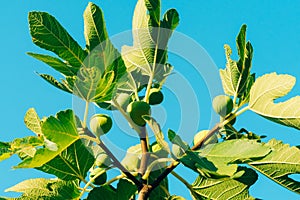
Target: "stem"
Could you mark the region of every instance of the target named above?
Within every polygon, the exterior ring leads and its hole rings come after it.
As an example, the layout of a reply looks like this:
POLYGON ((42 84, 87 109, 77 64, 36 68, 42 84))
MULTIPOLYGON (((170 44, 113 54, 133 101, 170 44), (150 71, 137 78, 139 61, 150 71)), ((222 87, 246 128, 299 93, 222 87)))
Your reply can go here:
POLYGON ((149 95, 153 80, 153 72, 150 76, 147 86, 146 92, 145 95, 145 100, 148 104, 149 102, 149 95))
POLYGON ((85 188, 82 188, 82 190, 78 198, 79 200, 86 191, 89 186, 92 186, 90 187, 95 188, 95 186, 91 183, 98 177, 94 177, 92 178, 87 182, 85 182, 87 181, 83 182, 87 184, 83 187, 85 188))
POLYGON ((85 109, 83 123, 83 128, 84 128, 88 127, 86 125, 87 118, 88 116, 89 106, 89 102, 87 101, 86 100, 85 109))
POLYGON ((149 156, 150 155, 149 152, 147 138, 147 133, 145 125, 144 127, 141 127, 140 142, 142 151, 142 155, 141 162, 138 172, 140 177, 142 177, 144 175, 147 168, 149 156))

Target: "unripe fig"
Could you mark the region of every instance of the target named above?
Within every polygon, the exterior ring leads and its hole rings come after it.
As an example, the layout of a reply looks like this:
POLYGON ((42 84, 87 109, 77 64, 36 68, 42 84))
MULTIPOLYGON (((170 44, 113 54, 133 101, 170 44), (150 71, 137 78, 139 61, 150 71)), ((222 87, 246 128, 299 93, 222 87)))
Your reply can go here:
POLYGON ((91 118, 90 123, 90 128, 93 134, 94 134, 98 137, 102 135, 107 133, 111 128, 112 126, 112 120, 108 115, 104 114, 96 114, 91 118))
POLYGON ((218 114, 223 117, 224 117, 230 113, 232 111, 233 107, 233 103, 232 99, 228 96, 224 95, 220 95, 215 97, 212 103, 213 108, 217 114, 218 114))
POLYGON ((101 174, 97 177, 96 177, 92 183, 96 185, 104 185, 102 184, 106 183, 107 179, 107 173, 101 168, 95 168, 90 174, 90 178, 92 178, 99 174, 101 174))
POLYGON ((151 105, 155 105, 160 104, 163 100, 163 93, 157 88, 151 88, 150 91, 149 100, 149 104, 151 105))
MULTIPOLYGON (((194 137, 193 144, 195 145, 200 141, 201 141, 206 137, 209 132, 209 130, 201 130, 203 131, 199 131, 194 137)), ((204 140, 206 141, 202 144, 205 145, 216 143, 218 142, 218 138, 214 133, 211 137, 206 140, 204 140)))
POLYGON ((95 161, 95 165, 99 167, 106 168, 112 164, 112 162, 108 155, 104 153, 102 153, 98 155, 95 161))
POLYGON ((141 101, 137 101, 129 104, 127 108, 127 112, 128 112, 132 120, 136 125, 141 126, 145 126, 146 124, 145 120, 141 117, 144 115, 150 115, 151 113, 151 109, 149 104, 145 102, 141 101))

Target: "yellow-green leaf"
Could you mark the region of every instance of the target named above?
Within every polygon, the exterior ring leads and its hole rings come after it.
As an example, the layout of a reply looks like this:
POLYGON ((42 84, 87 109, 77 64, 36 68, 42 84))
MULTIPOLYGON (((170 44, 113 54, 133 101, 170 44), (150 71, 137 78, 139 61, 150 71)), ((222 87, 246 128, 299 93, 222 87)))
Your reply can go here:
POLYGON ((290 92, 294 85, 296 80, 295 77, 288 75, 278 75, 275 73, 270 73, 258 78, 253 85, 250 92, 249 108, 254 112, 270 120, 280 124, 298 129, 300 129, 300 96, 296 96, 286 101, 278 103, 275 103, 274 100, 284 96, 290 92))

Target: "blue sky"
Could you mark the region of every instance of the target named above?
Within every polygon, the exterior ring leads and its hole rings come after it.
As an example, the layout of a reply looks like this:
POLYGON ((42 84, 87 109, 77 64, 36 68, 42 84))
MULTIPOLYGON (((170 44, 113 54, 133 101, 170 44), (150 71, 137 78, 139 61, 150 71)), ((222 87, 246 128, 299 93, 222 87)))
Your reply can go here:
MULTIPOLYGON (((236 53, 235 46, 235 38, 242 24, 246 23, 248 27, 247 36, 254 48, 254 56, 252 72, 256 72, 258 76, 274 71, 278 73, 291 74, 300 80, 300 59, 299 55, 300 43, 300 1, 263 1, 257 0, 245 2, 239 1, 206 1, 192 0, 188 1, 174 0, 162 0, 163 11, 169 8, 176 8, 180 15, 180 22, 177 31, 192 39, 203 48, 204 54, 203 58, 212 60, 215 66, 222 69, 225 64, 223 45, 227 42, 234 50, 234 58, 236 53)), ((81 46, 85 45, 83 34, 83 22, 82 15, 88 1, 58 1, 32 0, 24 2, 13 0, 2 2, 0 19, 1 62, 2 75, 0 79, 1 95, 1 120, 0 141, 10 141, 17 137, 22 137, 32 134, 23 124, 23 117, 28 108, 34 107, 41 116, 48 116, 65 109, 72 108, 73 99, 71 95, 64 93, 49 85, 36 75, 34 71, 45 73, 55 73, 52 69, 24 54, 29 51, 45 53, 31 42, 28 28, 27 15, 29 11, 35 10, 48 12, 55 16, 81 46)), ((193 79, 193 71, 186 60, 175 55, 170 55, 170 61, 178 72, 188 79, 198 101, 201 115, 199 124, 190 125, 198 129, 210 128, 212 111, 210 107, 212 96, 207 96, 208 90, 203 79, 193 79)), ((109 35, 114 35, 130 30, 132 17, 135 1, 114 0, 93 1, 103 9, 109 35)), ((267 135, 267 139, 276 138, 292 145, 299 145, 300 137, 299 131, 277 125, 249 112, 239 118, 237 122, 239 128, 244 127, 256 133, 267 135)), ((11 170, 11 166, 18 164, 18 159, 14 157, 0 163, 0 196, 8 196, 3 190, 27 178, 44 177, 45 175, 35 170, 11 170)), ((300 197, 261 176, 251 191, 252 196, 264 199, 296 199, 300 197)), ((156 114, 159 118, 160 112, 168 113, 182 101, 189 101, 185 100, 171 101, 174 96, 171 90, 165 89, 166 101, 157 109, 156 114)), ((178 117, 170 115, 168 119, 162 118, 166 122, 163 129, 172 128, 176 129, 180 120, 194 121, 193 114, 189 114, 178 117)), ((188 197, 188 193, 183 186, 172 178, 171 187, 171 192, 188 197)), ((191 181, 194 176, 189 170, 179 167, 176 171, 191 181)), ((300 82, 298 81, 289 97, 300 94, 300 82)), ((119 145, 128 146, 135 143, 129 137, 123 136, 129 140, 119 145)), ((178 85, 178 92, 186 92, 182 85, 178 85)), ((181 106, 179 111, 186 113, 181 106)), ((111 140, 117 137, 112 133, 111 140)), ((117 126, 114 130, 119 130, 117 126)))

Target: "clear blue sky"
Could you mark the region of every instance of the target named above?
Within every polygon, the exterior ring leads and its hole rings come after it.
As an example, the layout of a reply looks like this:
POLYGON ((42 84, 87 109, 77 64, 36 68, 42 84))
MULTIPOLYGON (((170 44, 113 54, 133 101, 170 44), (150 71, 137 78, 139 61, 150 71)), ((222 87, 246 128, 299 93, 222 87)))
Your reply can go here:
MULTIPOLYGON (((235 37, 244 22, 248 25, 248 39, 252 42, 254 49, 253 71, 260 75, 274 71, 293 75, 300 80, 300 59, 299 53, 300 47, 300 1, 294 0, 281 1, 277 0, 271 1, 257 0, 244 2, 240 1, 206 1, 192 0, 188 1, 176 0, 162 0, 163 10, 173 7, 177 9, 180 15, 180 24, 177 30, 191 38, 204 48, 218 68, 223 68, 225 63, 223 44, 228 43, 235 50, 235 37)), ((34 107, 41 116, 47 116, 68 108, 72 108, 72 96, 60 91, 46 83, 33 72, 54 73, 50 68, 26 55, 25 52, 31 51, 36 52, 45 52, 34 46, 31 40, 28 28, 27 15, 29 11, 35 10, 48 12, 55 16, 77 41, 84 47, 83 26, 82 15, 88 1, 74 1, 68 0, 60 1, 31 0, 26 2, 14 0, 2 2, 0 16, 1 66, 2 74, 0 79, 1 95, 1 118, 0 141, 10 141, 17 137, 23 137, 31 134, 23 124, 23 117, 28 108, 34 107)), ((114 35, 124 31, 128 31, 131 27, 131 22, 135 1, 113 0, 93 1, 103 9, 109 34, 114 35)), ((300 137, 299 131, 277 125, 251 113, 247 113, 238 120, 238 127, 244 127, 256 133, 267 135, 268 139, 275 138, 294 145, 299 145, 300 137)), ((0 163, 0 196, 8 196, 3 190, 27 178, 44 177, 45 175, 35 170, 11 170, 11 166, 18 164, 18 159, 14 157, 0 163)), ((260 176, 259 180, 251 190, 253 196, 264 199, 298 199, 299 196, 282 188, 260 176)), ((211 116, 210 102, 212 97, 207 97, 207 88, 199 86, 205 83, 201 79, 191 81, 198 100, 201 104, 201 122, 196 125, 196 129, 205 128, 211 116)), ((189 64, 174 56, 170 56, 170 61, 177 70, 189 78, 189 64)), ((188 198, 188 193, 182 184, 174 180, 171 184, 171 192, 188 198)), ((178 127, 178 118, 169 116, 163 129, 178 127)), ((177 104, 171 101, 173 93, 166 91, 166 100, 170 100, 171 104, 163 104, 167 113, 177 104)), ((180 167, 177 172, 192 181, 192 176, 189 170, 180 167)), ((300 82, 298 81, 290 96, 300 94, 300 82)), ((183 116, 184 120, 193 121, 193 115, 183 116)), ((125 146, 136 143, 128 140, 125 146)), ((111 141, 115 137, 112 132, 111 141)))

